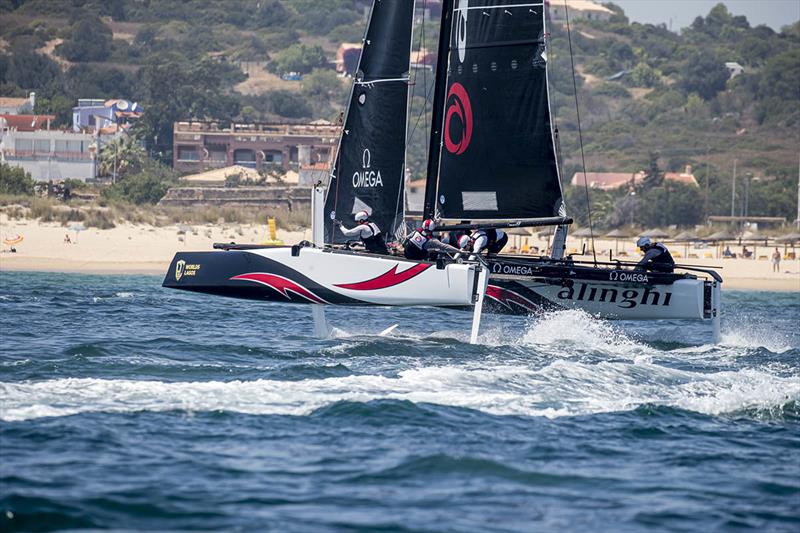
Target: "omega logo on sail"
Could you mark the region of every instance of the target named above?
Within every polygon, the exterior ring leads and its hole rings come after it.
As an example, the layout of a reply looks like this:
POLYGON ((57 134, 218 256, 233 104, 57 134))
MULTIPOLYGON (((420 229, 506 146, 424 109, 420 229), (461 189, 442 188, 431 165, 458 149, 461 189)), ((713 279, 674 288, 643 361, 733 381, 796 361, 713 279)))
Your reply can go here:
POLYGON ((362 170, 354 172, 352 179, 352 184, 354 188, 372 187, 383 186, 380 170, 376 171, 370 170, 371 162, 371 154, 368 148, 365 148, 362 154, 362 170))

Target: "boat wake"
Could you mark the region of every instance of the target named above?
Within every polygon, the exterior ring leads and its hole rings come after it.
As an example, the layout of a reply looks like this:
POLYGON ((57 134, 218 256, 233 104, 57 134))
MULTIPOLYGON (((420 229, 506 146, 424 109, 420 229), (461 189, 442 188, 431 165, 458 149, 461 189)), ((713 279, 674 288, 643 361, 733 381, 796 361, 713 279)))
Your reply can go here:
POLYGON ((712 415, 745 411, 769 413, 791 402, 800 402, 800 377, 782 377, 751 369, 706 374, 673 369, 648 363, 606 362, 595 364, 566 360, 556 360, 537 370, 520 365, 452 366, 423 367, 401 371, 396 376, 360 375, 291 381, 260 379, 249 381, 166 382, 162 381, 100 379, 58 379, 35 382, 0 383, 0 420, 17 421, 90 412, 183 411, 194 412, 225 411, 263 415, 307 415, 319 408, 340 401, 365 402, 377 400, 402 400, 473 409, 495 415, 560 417, 633 410, 642 405, 662 405, 712 415))

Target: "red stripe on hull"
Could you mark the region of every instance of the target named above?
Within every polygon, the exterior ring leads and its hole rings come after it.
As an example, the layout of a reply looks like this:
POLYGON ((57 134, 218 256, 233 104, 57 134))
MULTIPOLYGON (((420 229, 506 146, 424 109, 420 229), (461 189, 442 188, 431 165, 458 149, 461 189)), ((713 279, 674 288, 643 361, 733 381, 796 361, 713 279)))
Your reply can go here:
POLYGON ((397 273, 398 264, 393 267, 388 271, 372 279, 356 283, 340 284, 334 286, 352 290, 376 290, 395 286, 409 280, 428 269, 433 265, 420 263, 407 269, 403 272, 397 273))
POLYGON ((291 300, 291 296, 287 292, 291 292, 314 303, 323 304, 330 303, 320 298, 306 288, 287 278, 273 274, 265 273, 249 273, 238 275, 230 278, 230 280, 239 280, 255 282, 269 287, 284 295, 287 299, 291 300))

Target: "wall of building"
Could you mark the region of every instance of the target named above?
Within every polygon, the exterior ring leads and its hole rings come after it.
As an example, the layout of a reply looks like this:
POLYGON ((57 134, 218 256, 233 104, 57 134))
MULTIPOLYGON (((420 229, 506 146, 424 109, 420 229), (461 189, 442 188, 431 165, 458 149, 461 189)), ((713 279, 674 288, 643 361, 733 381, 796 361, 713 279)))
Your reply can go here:
POLYGON ((31 132, 21 132, 12 130, 3 132, 0 147, 0 158, 11 165, 21 167, 30 173, 33 179, 42 181, 73 178, 74 179, 86 180, 94 177, 94 168, 92 146, 95 141, 92 135, 54 130, 43 130, 31 132))
POLYGON ((195 173, 215 168, 238 165, 261 170, 272 164, 286 169, 297 168, 303 158, 313 162, 326 162, 331 159, 338 142, 339 127, 329 125, 238 125, 232 128, 220 129, 206 123, 177 123, 174 128, 173 168, 182 173, 195 173))
POLYGON ((272 208, 286 208, 290 210, 298 208, 307 208, 310 204, 311 193, 309 187, 274 187, 177 187, 169 189, 166 195, 159 201, 159 205, 187 207, 200 205, 223 206, 254 206, 272 208))

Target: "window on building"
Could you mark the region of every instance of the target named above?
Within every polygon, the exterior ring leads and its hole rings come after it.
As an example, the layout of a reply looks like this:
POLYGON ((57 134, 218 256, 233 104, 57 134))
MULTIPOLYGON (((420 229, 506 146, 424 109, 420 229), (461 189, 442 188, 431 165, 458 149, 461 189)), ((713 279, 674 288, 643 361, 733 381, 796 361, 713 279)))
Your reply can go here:
POLYGON ((15 139, 15 150, 23 152, 33 152, 33 140, 29 139, 15 139))
POLYGON ((34 142, 34 153, 41 154, 50 154, 50 139, 35 139, 34 142))
POLYGON ((234 164, 241 165, 250 168, 255 168, 256 164, 256 156, 254 151, 249 149, 240 149, 234 151, 234 164))
POLYGON ((178 146, 178 161, 198 161, 199 159, 198 151, 196 146, 178 146))
POLYGON ((83 153, 86 147, 83 141, 75 140, 55 140, 55 153, 83 153))
POLYGON ((212 162, 219 163, 225 163, 227 160, 227 150, 223 147, 207 147, 208 153, 208 160, 212 162))
POLYGON ((283 160, 283 156, 282 152, 276 151, 269 151, 265 152, 263 161, 266 163, 282 164, 283 160))

